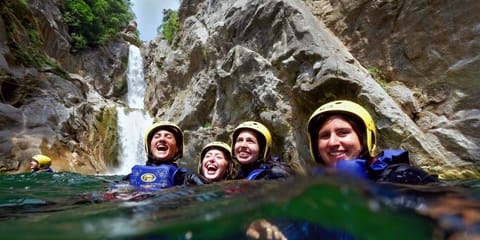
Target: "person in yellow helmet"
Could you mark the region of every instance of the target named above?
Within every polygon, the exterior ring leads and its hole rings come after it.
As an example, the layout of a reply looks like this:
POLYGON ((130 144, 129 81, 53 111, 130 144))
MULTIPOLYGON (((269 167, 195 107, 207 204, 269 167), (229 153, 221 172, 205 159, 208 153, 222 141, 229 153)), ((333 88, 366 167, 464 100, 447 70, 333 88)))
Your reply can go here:
POLYGON ((245 179, 249 180, 264 179, 284 179, 294 175, 294 171, 285 163, 281 161, 276 157, 271 157, 271 151, 272 139, 271 134, 267 127, 261 123, 254 121, 247 121, 238 125, 235 129, 232 135, 232 141, 233 159, 237 162, 240 167, 235 179, 245 179))
MULTIPOLYGON (((308 120, 307 132, 309 147, 312 160, 318 165, 311 169, 314 175, 329 172, 335 172, 378 182, 384 182, 414 184, 439 183, 437 177, 409 164, 408 152, 403 150, 385 150, 377 155, 376 148, 377 134, 375 124, 371 115, 365 108, 354 102, 346 100, 339 100, 326 103, 315 110, 308 120)), ((357 239, 351 233, 338 229, 333 229, 310 222, 293 219, 261 219, 253 222, 247 229, 246 234, 251 239, 259 239, 259 236, 279 236, 275 239, 315 239, 319 238, 332 239, 357 239)))
POLYGON ((313 160, 317 163, 328 168, 345 173, 376 181, 401 183, 416 184, 420 184, 438 181, 436 176, 428 174, 420 168, 414 167, 409 164, 408 152, 404 150, 385 150, 376 155, 376 146, 377 136, 375 124, 369 112, 362 106, 354 102, 346 100, 340 100, 327 103, 316 109, 309 119, 307 129, 310 152, 313 160))
POLYGON ((144 145, 147 157, 146 165, 136 165, 132 167, 132 172, 122 179, 129 181, 130 185, 141 191, 157 191, 161 189, 168 188, 188 183, 189 174, 185 168, 178 167, 177 162, 183 157, 183 130, 175 124, 168 121, 159 121, 151 125, 147 130, 144 139, 144 145))
POLYGON ((208 183, 221 181, 230 179, 233 167, 233 162, 232 158, 231 147, 226 143, 219 141, 213 141, 204 146, 201 152, 198 163, 197 172, 202 179, 204 183, 208 183))
POLYGON ((50 167, 52 162, 51 158, 45 155, 37 154, 32 157, 31 165, 30 167, 32 172, 54 172, 54 170, 50 167))

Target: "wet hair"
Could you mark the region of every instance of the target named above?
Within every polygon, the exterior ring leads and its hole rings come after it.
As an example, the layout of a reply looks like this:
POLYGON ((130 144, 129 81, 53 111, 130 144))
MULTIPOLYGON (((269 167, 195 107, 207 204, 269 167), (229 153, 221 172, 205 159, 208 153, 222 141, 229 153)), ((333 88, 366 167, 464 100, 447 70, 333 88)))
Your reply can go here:
MULTIPOLYGON (((259 160, 261 159, 266 160, 262 158, 265 156, 266 147, 266 140, 264 136, 260 133, 256 131, 252 131, 255 133, 258 143, 260 147, 259 155, 260 159, 259 160)), ((268 157, 267 155, 266 157, 268 157)))

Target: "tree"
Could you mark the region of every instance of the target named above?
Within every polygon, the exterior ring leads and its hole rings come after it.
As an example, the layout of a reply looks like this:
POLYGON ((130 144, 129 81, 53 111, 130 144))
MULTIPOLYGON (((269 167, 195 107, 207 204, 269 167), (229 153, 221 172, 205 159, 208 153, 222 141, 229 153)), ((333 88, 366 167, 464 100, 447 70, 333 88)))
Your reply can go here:
POLYGON ((107 42, 112 39, 127 26, 128 22, 134 19, 133 15, 129 10, 131 4, 129 0, 125 0, 121 1, 117 0, 65 0, 63 8, 63 19, 69 28, 69 32, 72 38, 72 52, 76 52, 82 49, 92 47, 96 47, 107 42))
POLYGON ((170 44, 172 44, 180 25, 178 18, 178 11, 175 11, 171 9, 164 9, 163 12, 163 18, 162 23, 157 29, 157 33, 162 33, 164 37, 169 43, 170 44))

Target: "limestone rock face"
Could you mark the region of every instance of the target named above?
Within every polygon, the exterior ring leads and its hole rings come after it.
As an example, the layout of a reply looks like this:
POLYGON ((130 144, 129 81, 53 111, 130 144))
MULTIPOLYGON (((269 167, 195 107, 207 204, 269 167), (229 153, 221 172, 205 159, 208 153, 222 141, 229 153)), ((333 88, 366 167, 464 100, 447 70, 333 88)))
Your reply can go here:
POLYGON ((335 33, 350 50, 352 54, 368 68, 381 70, 384 80, 389 85, 394 82, 401 82, 411 90, 404 94, 415 96, 412 103, 416 105, 416 110, 403 106, 402 100, 394 98, 411 117, 422 131, 438 138, 445 149, 454 156, 449 157, 454 165, 468 166, 472 164, 478 167, 480 156, 480 139, 477 134, 480 129, 479 119, 480 93, 477 77, 480 72, 480 59, 479 55, 480 41, 478 13, 480 9, 480 4, 473 0, 465 1, 460 4, 448 2, 408 1, 374 1, 368 0, 346 1, 305 0, 317 17, 326 23, 330 30, 335 33))
MULTIPOLYGON (((175 122, 185 130, 185 157, 179 164, 195 170, 201 148, 212 140, 231 142, 230 136, 235 126, 244 121, 253 120, 262 122, 271 130, 273 137, 272 152, 302 172, 311 162, 306 133, 307 121, 311 113, 322 104, 330 100, 351 99, 363 105, 374 115, 379 135, 378 148, 403 148, 409 150, 413 163, 431 172, 447 177, 480 177, 480 138, 477 134, 480 128, 479 89, 476 79, 479 74, 479 4, 473 0, 460 3, 447 2, 405 1, 250 0, 183 0, 179 12, 181 27, 171 46, 161 36, 141 45, 145 67, 145 79, 148 85, 145 100, 146 110, 156 118, 175 122)), ((56 170, 90 174, 104 172, 117 163, 118 138, 116 120, 116 106, 124 104, 122 99, 127 91, 126 74, 129 44, 140 46, 136 33, 136 25, 133 21, 114 41, 97 49, 70 54, 70 38, 56 0, 15 1, 4 0, 0 13, 0 172, 27 172, 31 155, 41 153, 51 156, 56 170)))
POLYGON ((260 121, 269 127, 273 135, 273 153, 299 168, 311 162, 307 143, 306 126, 310 114, 323 103, 337 99, 349 99, 363 104, 372 114, 379 129, 379 148, 403 148, 409 150, 414 163, 431 172, 451 176, 478 176, 479 139, 466 129, 478 129, 478 87, 474 87, 473 71, 479 71, 474 49, 478 49, 478 38, 475 40, 474 27, 479 22, 465 20, 468 27, 452 27, 450 31, 421 33, 420 26, 407 21, 419 11, 428 11, 432 26, 449 16, 454 18, 472 10, 463 9, 453 13, 454 8, 440 4, 423 9, 420 2, 400 8, 390 1, 380 5, 375 1, 343 1, 334 6, 328 1, 275 0, 271 1, 191 1, 182 1, 179 14, 183 24, 172 48, 159 38, 144 45, 146 58, 145 75, 148 85, 145 105, 155 117, 176 122, 186 130, 186 150, 184 164, 188 166, 194 165, 201 147, 211 140, 231 141, 230 135, 236 125, 247 120, 260 121), (452 52, 446 33, 457 32, 468 45, 460 52, 452 52), (469 125, 463 129, 458 128, 462 123, 469 125), (460 79, 461 85, 453 84, 460 79), (405 25, 397 26, 398 21, 405 25))
POLYGON ((106 172, 108 166, 116 165, 118 144, 116 126, 116 102, 126 91, 125 73, 128 56, 128 42, 120 38, 97 50, 93 50, 75 55, 70 55, 70 43, 71 39, 63 22, 57 1, 52 0, 40 1, 21 1, 7 0, 2 2, 0 25, 0 129, 0 172, 20 172, 29 171, 31 156, 41 153, 50 156, 53 162, 52 167, 58 171, 69 171, 89 174, 106 172))

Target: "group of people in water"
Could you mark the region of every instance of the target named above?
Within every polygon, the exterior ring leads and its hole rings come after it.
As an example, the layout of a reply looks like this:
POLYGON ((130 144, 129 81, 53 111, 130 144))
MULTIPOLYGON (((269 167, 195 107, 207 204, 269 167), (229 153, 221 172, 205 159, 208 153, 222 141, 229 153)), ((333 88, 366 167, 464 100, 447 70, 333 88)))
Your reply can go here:
MULTIPOLYGON (((133 166, 131 173, 122 178, 138 190, 151 191, 187 184, 201 185, 225 180, 242 179, 250 180, 265 179, 285 179, 297 174, 287 163, 271 156, 272 136, 269 130, 264 124, 254 121, 247 121, 239 124, 233 131, 231 145, 220 141, 214 141, 205 145, 201 151, 196 173, 189 173, 186 168, 179 167, 177 163, 183 156, 184 140, 183 130, 177 125, 168 121, 159 121, 154 123, 147 129, 144 139, 144 145, 147 157, 146 164, 133 166)), ((420 168, 410 165, 407 150, 385 150, 377 154, 376 144, 377 140, 376 126, 369 112, 359 104, 348 100, 338 100, 324 104, 314 111, 308 120, 307 133, 311 158, 318 164, 310 172, 316 174, 321 174, 327 172, 337 172, 375 181, 414 184, 421 184, 439 181, 437 177, 429 174, 420 168)), ((32 172, 52 172, 50 157, 43 155, 32 156, 31 167, 32 172)))
POLYGON ((190 173, 184 168, 178 167, 177 162, 182 156, 183 144, 183 132, 181 128, 172 122, 160 121, 155 123, 147 130, 144 141, 147 160, 145 165, 136 165, 132 168, 132 172, 124 178, 132 185, 142 190, 153 190, 187 184, 193 184, 197 185, 233 179, 246 179, 250 180, 261 179, 272 179, 287 178, 295 173, 286 163, 274 160, 270 155, 272 137, 270 131, 263 124, 253 121, 244 122, 237 126, 233 133, 234 142, 231 146, 221 141, 214 141, 205 145, 201 151, 196 173, 190 173))
MULTIPOLYGON (((270 131, 264 124, 254 121, 247 121, 240 124, 233 131, 231 145, 220 141, 213 141, 204 146, 198 160, 197 172, 191 174, 184 168, 178 166, 177 161, 182 158, 184 137, 182 129, 174 123, 166 121, 159 121, 150 126, 146 133, 144 140, 147 160, 145 165, 136 165, 132 168, 132 172, 123 179, 139 190, 151 191, 186 184, 204 184, 226 180, 237 179, 255 180, 260 179, 285 179, 296 174, 294 170, 286 163, 271 156, 272 138, 270 131)), ((312 169, 313 173, 337 172, 375 181, 414 184, 421 184, 438 181, 437 176, 429 174, 421 169, 410 165, 407 150, 385 150, 376 155, 376 146, 377 136, 375 124, 369 112, 357 103, 346 100, 338 100, 321 105, 310 117, 307 126, 309 147, 312 159, 317 163, 318 167, 312 169)))
MULTIPOLYGON (((201 151, 196 172, 190 172, 185 168, 178 166, 177 162, 182 158, 184 146, 184 131, 177 125, 168 121, 157 121, 148 128, 144 137, 144 146, 147 157, 146 164, 132 166, 131 173, 121 179, 140 192, 150 192, 181 185, 199 185, 228 180, 243 179, 252 180, 286 179, 297 174, 288 164, 271 155, 272 136, 269 130, 264 124, 254 121, 247 121, 239 124, 233 131, 231 145, 221 141, 213 141, 205 145, 201 151)), ((426 172, 420 168, 410 165, 407 150, 385 150, 377 154, 377 137, 376 126, 370 113, 363 106, 348 100, 338 100, 324 104, 314 111, 308 121, 307 130, 308 142, 312 160, 318 164, 309 171, 314 175, 335 172, 378 182, 417 184, 435 183, 439 181, 437 177, 426 172)), ((263 231, 267 239, 286 239, 284 233, 264 219, 251 223, 246 232, 249 238, 258 239, 263 231)), ((301 222, 301 229, 308 229, 308 234, 332 235, 340 239, 350 239, 349 234, 333 232, 315 225, 301 222)), ((31 165, 32 171, 52 172, 50 158, 44 155, 34 155, 31 165)))

